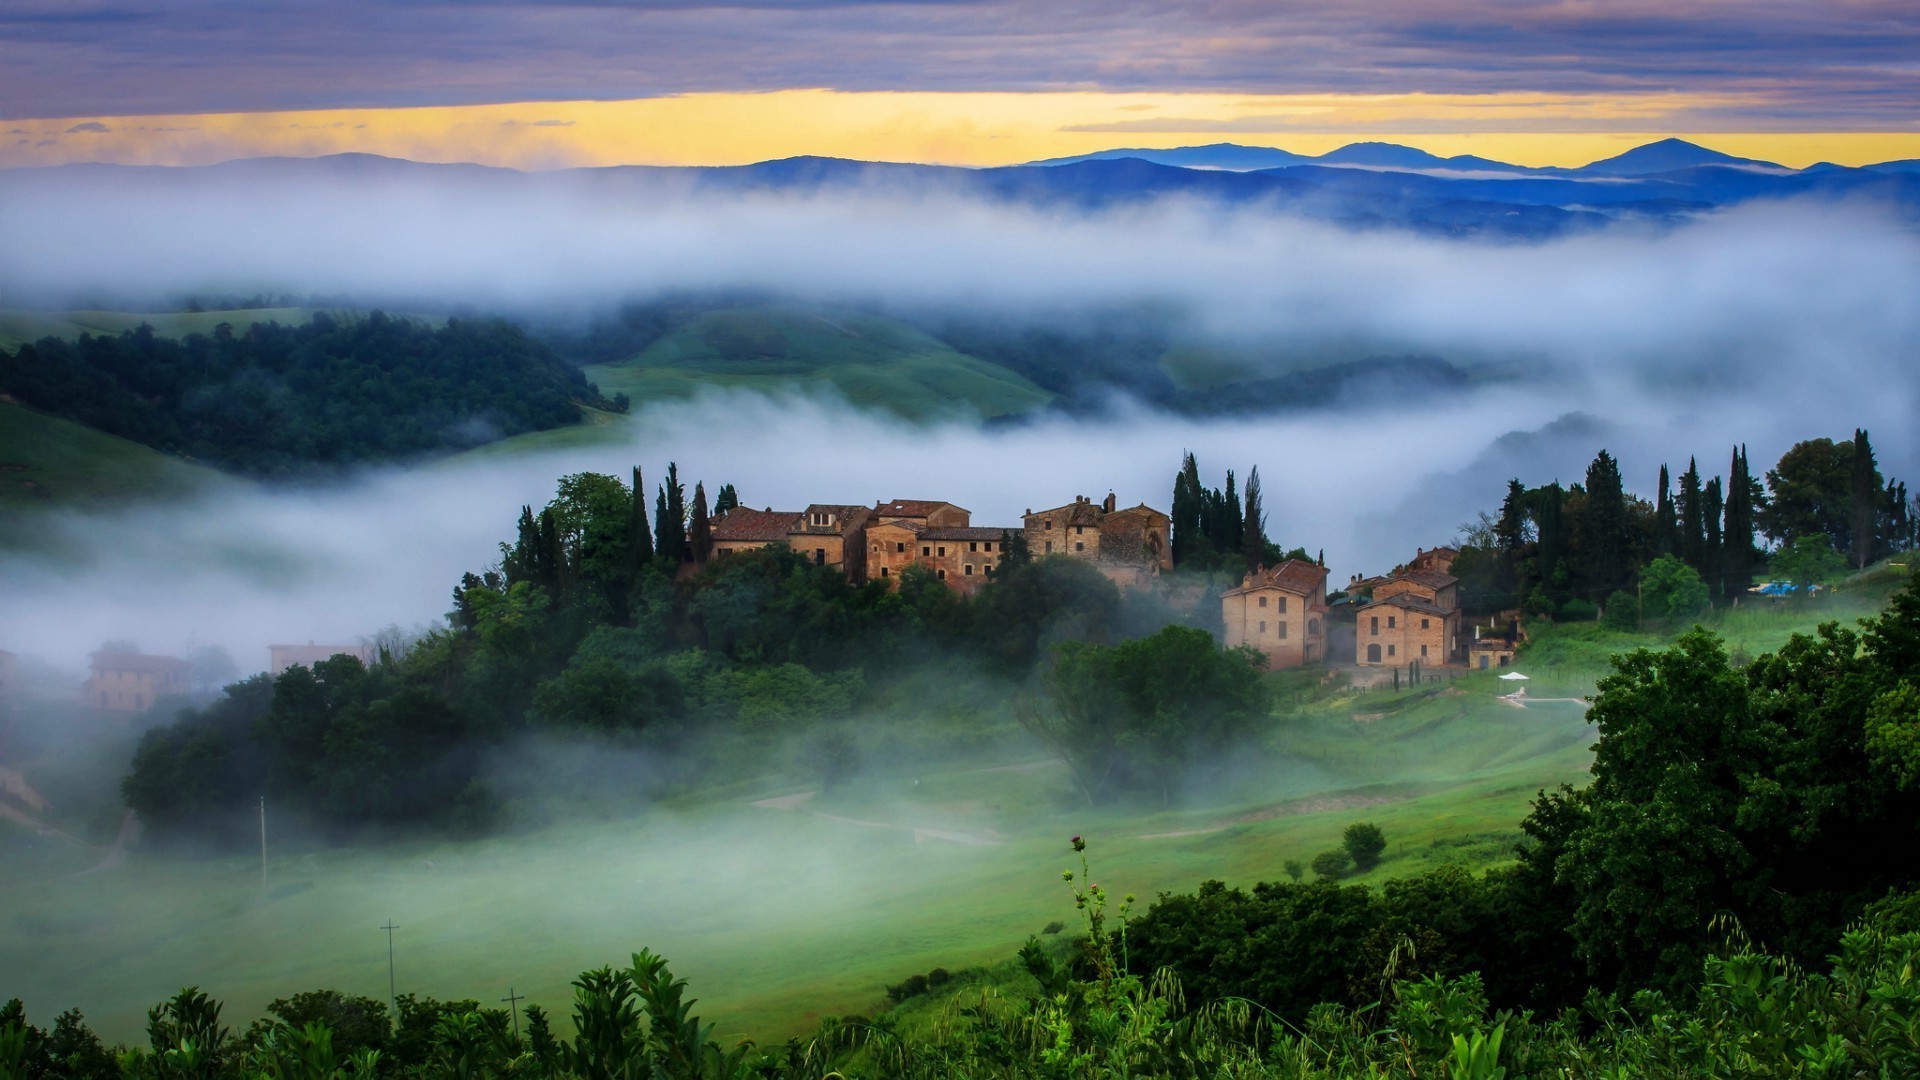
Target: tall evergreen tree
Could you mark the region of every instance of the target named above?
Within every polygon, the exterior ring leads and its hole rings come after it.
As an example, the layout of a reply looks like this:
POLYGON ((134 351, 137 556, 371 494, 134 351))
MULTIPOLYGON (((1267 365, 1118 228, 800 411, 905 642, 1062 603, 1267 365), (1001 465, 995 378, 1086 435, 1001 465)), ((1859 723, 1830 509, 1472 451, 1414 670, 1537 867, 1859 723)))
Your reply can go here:
POLYGON ((1204 490, 1200 484, 1196 458, 1191 452, 1186 452, 1175 479, 1170 516, 1172 533, 1170 544, 1172 557, 1176 567, 1192 559, 1202 547, 1203 521, 1205 513, 1204 490))
POLYGON ((723 484, 716 495, 712 509, 713 516, 718 517, 730 510, 739 506, 739 499, 733 484, 723 484))
POLYGON ((679 481, 676 463, 670 462, 665 480, 661 486, 656 501, 655 528, 655 550, 658 555, 677 563, 686 561, 687 549, 685 528, 684 485, 679 481))
POLYGON ((1682 560, 1705 576, 1705 549, 1704 508, 1701 479, 1695 460, 1690 457, 1688 469, 1681 478, 1677 506, 1680 530, 1678 549, 1682 560))
POLYGON ((713 543, 708 503, 703 484, 697 482, 688 532, 688 547, 690 560, 700 565, 706 563, 711 556, 713 543))
POLYGON ((1563 564, 1569 549, 1563 513, 1566 492, 1557 481, 1532 491, 1533 517, 1537 537, 1534 563, 1536 580, 1556 604, 1567 599, 1565 584, 1566 574, 1563 564))
POLYGON ((652 559, 654 552, 654 543, 647 515, 643 480, 640 468, 636 465, 632 470, 632 507, 628 532, 629 555, 633 572, 636 576, 652 559))
POLYGON ((1262 564, 1267 541, 1259 475, 1257 465, 1249 471, 1245 489, 1241 548, 1249 568, 1262 564))
POLYGON ((1705 532, 1704 549, 1707 566, 1701 571, 1703 579, 1708 586, 1710 597, 1718 599, 1724 596, 1724 556, 1722 526, 1722 514, 1724 506, 1721 477, 1715 476, 1707 482, 1703 490, 1703 519, 1705 532))
POLYGON ((1850 538, 1850 560, 1856 569, 1863 569, 1877 557, 1880 509, 1884 499, 1873 450, 1866 430, 1857 428, 1853 440, 1849 510, 1850 538))
POLYGON ((1632 569, 1632 544, 1623 485, 1617 461, 1603 448, 1589 467, 1586 477, 1587 504, 1583 524, 1583 559, 1589 598, 1602 603, 1615 592, 1625 588, 1632 569))
POLYGON ((1749 467, 1745 447, 1740 445, 1733 450, 1727 490, 1722 535, 1722 588, 1724 596, 1733 597, 1743 596, 1753 583, 1755 504, 1759 486, 1749 467))
POLYGON ((1678 527, 1671 487, 1668 466, 1664 463, 1660 466, 1655 525, 1655 556, 1674 554, 1677 546, 1678 527))
POLYGON ((996 573, 1003 574, 1011 570, 1031 563, 1032 559, 1030 549, 1022 536, 1013 530, 1003 530, 1000 541, 1000 554, 997 563, 996 573))
POLYGON ((570 580, 569 567, 553 511, 550 507, 543 510, 539 517, 539 549, 538 582, 549 589, 556 590, 563 588, 570 580))

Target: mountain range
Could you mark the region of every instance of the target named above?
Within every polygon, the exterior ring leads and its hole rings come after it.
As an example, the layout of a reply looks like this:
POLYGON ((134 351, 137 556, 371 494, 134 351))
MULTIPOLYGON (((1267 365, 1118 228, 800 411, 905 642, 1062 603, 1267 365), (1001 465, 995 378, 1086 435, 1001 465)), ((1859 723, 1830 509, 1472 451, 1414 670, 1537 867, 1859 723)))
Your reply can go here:
POLYGON ((1356 143, 1316 157, 1270 148, 1221 144, 1163 150, 1123 149, 1012 166, 980 168, 800 156, 737 166, 623 166, 532 172, 468 164, 428 164, 359 153, 313 158, 258 158, 200 167, 73 165, 0 171, 0 202, 56 191, 68 195, 97 183, 106 191, 133 183, 163 189, 227 178, 258 186, 299 179, 333 182, 422 179, 512 191, 554 191, 612 198, 756 192, 953 195, 1042 208, 1104 209, 1173 196, 1225 206, 1261 206, 1350 228, 1397 227, 1438 234, 1537 239, 1624 221, 1675 223, 1716 208, 1761 199, 1868 200, 1892 206, 1904 217, 1920 221, 1920 160, 1893 161, 1855 168, 1823 162, 1801 170, 1725 154, 1678 139, 1663 139, 1578 168, 1523 167, 1470 155, 1443 157, 1388 143, 1356 143))

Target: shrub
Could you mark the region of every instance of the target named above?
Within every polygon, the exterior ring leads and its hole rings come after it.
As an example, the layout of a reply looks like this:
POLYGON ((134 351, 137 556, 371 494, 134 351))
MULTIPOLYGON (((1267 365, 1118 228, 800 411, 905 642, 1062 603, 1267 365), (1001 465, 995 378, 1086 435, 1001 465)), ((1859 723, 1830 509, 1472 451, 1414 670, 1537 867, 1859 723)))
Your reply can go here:
POLYGON ((1368 871, 1378 865, 1386 844, 1382 830, 1374 823, 1353 823, 1346 828, 1343 835, 1343 845, 1346 852, 1361 871, 1368 871))
POLYGON ((1617 590, 1607 597, 1601 621, 1603 626, 1610 630, 1628 632, 1638 628, 1638 602, 1634 596, 1622 590, 1617 590))
POLYGON ((1311 866, 1315 874, 1322 879, 1335 880, 1345 875, 1349 867, 1350 857, 1347 851, 1341 847, 1320 853, 1313 858, 1311 866))
POLYGON ((1561 605, 1556 617, 1560 621, 1572 622, 1577 621, 1593 621, 1598 615, 1599 608, 1590 601, 1575 599, 1561 605))
POLYGON ((1299 860, 1289 859, 1283 863, 1283 871, 1293 882, 1300 882, 1304 876, 1305 868, 1299 860))
POLYGON ((1042 930, 1042 935, 1056 935, 1064 931, 1065 925, 1062 921, 1054 920, 1046 924, 1042 930))
POLYGON ((888 986, 886 992, 891 1002, 898 1003, 926 993, 929 988, 929 978, 925 975, 917 974, 908 977, 900 983, 888 986))

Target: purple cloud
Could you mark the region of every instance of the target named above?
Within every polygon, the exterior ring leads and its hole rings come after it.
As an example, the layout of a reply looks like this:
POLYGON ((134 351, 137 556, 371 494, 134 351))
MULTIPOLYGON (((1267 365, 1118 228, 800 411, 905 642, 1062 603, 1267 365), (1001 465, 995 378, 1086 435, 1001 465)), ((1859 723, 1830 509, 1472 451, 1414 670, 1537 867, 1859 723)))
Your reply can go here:
POLYGON ((74 124, 65 130, 65 134, 88 133, 105 133, 111 130, 106 124, 95 121, 74 124))
POLYGON ((15 0, 0 15, 0 116, 33 117, 628 98, 691 92, 826 87, 848 90, 1030 90, 1072 88, 1293 93, 1678 92, 1733 100, 1699 117, 1745 129, 1791 122, 1828 130, 1910 130, 1920 91, 1920 4, 1738 0, 1696 6, 1645 0, 1573 5, 1557 0, 1213 0, 1209 3, 986 0, 736 0, 719 4, 680 0, 484 0, 458 9, 420 0, 258 4, 231 0, 15 0))

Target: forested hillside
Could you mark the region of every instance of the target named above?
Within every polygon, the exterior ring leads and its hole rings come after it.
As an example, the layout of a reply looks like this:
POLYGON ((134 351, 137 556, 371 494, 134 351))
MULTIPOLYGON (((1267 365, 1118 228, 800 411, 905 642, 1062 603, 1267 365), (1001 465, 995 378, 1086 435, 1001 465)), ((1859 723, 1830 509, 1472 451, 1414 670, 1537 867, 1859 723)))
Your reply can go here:
POLYGON ((210 333, 167 339, 146 325, 115 335, 48 337, 0 355, 0 390, 24 404, 154 448, 248 475, 281 476, 360 463, 408 459, 485 443, 505 436, 580 423, 582 404, 613 408, 581 374, 519 328, 501 320, 451 319, 438 328, 375 311, 360 318, 317 312, 302 326, 257 321, 241 332, 221 323, 210 333))

